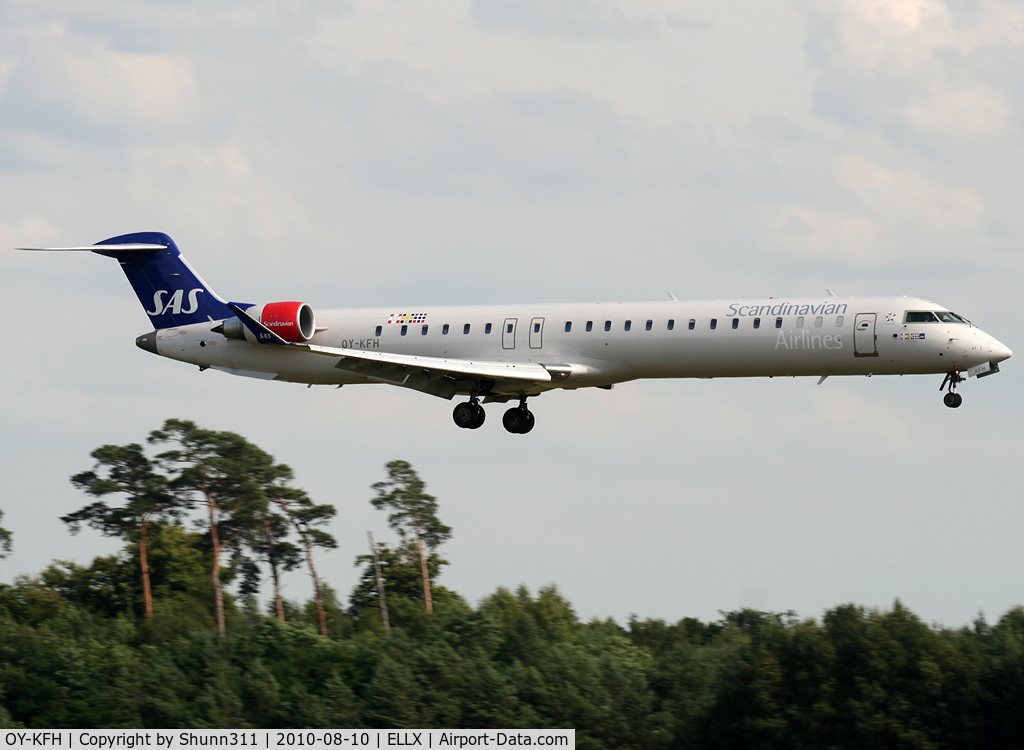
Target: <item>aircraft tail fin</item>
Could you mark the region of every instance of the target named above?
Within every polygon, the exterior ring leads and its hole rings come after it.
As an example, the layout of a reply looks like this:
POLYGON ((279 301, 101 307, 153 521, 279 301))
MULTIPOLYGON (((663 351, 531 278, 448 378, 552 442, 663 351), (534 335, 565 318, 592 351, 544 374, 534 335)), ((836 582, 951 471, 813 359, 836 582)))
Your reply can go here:
POLYGON ((91 246, 60 248, 25 248, 21 249, 64 251, 89 251, 117 259, 156 330, 213 320, 235 317, 226 302, 212 291, 184 259, 174 242, 167 234, 155 232, 140 232, 117 236, 91 246))

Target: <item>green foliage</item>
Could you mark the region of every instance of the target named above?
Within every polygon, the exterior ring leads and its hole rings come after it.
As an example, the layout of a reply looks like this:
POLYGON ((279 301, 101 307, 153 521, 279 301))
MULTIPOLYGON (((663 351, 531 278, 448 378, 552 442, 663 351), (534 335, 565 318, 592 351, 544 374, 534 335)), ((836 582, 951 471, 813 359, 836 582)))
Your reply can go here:
POLYGON ((407 461, 395 460, 386 465, 388 479, 372 485, 376 494, 371 503, 376 509, 389 509, 388 524, 404 539, 411 537, 418 539, 428 550, 432 550, 451 537, 451 528, 442 523, 437 516, 437 503, 435 498, 425 492, 425 484, 407 461))
MULTIPOLYGON (((88 567, 65 561, 56 561, 41 573, 40 582, 47 590, 58 593, 62 599, 102 617, 128 616, 133 618, 143 615, 142 583, 139 574, 139 544, 129 544, 121 554, 95 558, 88 567)), ((186 531, 180 527, 156 524, 150 527, 148 551, 153 570, 151 576, 156 609, 172 607, 173 600, 185 602, 184 610, 207 613, 211 610, 213 602, 206 571, 209 565, 209 547, 203 535, 186 531)), ((223 571, 222 576, 230 581, 230 571, 223 571)))
MULTIPOLYGON (((10 554, 13 548, 13 538, 10 531, 0 526, 0 559, 4 559, 10 554)), ((3 520, 3 512, 0 510, 0 520, 3 520)), ((0 714, 0 722, 4 721, 2 713, 0 714)))
POLYGON ((393 630, 383 633, 371 554, 357 557, 362 575, 346 607, 329 585, 317 584, 318 599, 282 603, 288 622, 263 614, 251 591, 262 565, 285 570, 298 564, 300 551, 337 544, 321 527, 333 516, 333 507, 314 505, 302 491, 288 486, 292 471, 239 436, 201 430, 192 423, 170 420, 152 438, 175 444, 158 458, 159 476, 137 446, 106 446, 94 453, 98 469, 74 479, 97 498, 118 490, 130 496, 122 507, 90 505, 68 518, 126 538, 121 554, 96 558, 87 566, 57 560, 36 578, 23 576, 0 588, 0 727, 420 728, 575 728, 580 748, 1011 748, 1024 746, 1024 608, 1013 608, 992 626, 981 619, 958 631, 925 624, 898 601, 886 612, 846 604, 827 611, 819 621, 746 609, 725 613, 716 622, 640 620, 582 622, 556 587, 499 589, 474 608, 448 589, 434 585, 435 613, 425 612, 419 552, 425 548, 430 580, 447 564, 435 550, 452 532, 436 518, 437 505, 407 462, 391 462, 373 504, 393 510, 388 520, 401 536, 398 547, 378 546, 393 630), (201 534, 183 530, 170 510, 147 521, 147 551, 151 565, 152 615, 144 618, 138 504, 147 491, 155 498, 196 492, 216 521, 201 534), (234 571, 217 566, 218 551, 233 545, 244 583, 240 607, 226 594, 219 610, 207 575, 229 582, 234 571), (290 527, 300 544, 286 540, 290 527))
MULTIPOLYGON (((424 597, 419 555, 415 540, 407 539, 396 549, 378 541, 377 548, 384 582, 385 596, 390 610, 401 610, 400 600, 415 600, 421 603, 416 606, 421 610, 424 597)), ((380 620, 378 591, 372 554, 364 554, 356 556, 355 565, 362 568, 359 580, 350 597, 349 612, 353 618, 360 620, 367 616, 380 620)), ((432 595, 436 603, 442 603, 452 594, 432 583, 440 576, 441 567, 449 563, 432 551, 427 557, 427 567, 432 586, 432 595)), ((392 619, 401 616, 391 611, 392 619)))

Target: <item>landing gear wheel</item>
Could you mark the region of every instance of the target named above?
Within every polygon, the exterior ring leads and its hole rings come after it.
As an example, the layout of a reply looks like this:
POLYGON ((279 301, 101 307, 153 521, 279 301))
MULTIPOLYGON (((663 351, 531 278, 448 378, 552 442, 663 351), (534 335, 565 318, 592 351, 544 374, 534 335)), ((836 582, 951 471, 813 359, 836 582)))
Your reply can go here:
POLYGON ((471 429, 477 429, 483 425, 486 417, 486 413, 483 407, 478 403, 472 403, 471 405, 474 410, 474 414, 473 421, 467 426, 471 429))
POLYGON ((963 400, 960 394, 953 392, 948 392, 943 399, 945 406, 952 408, 957 408, 961 405, 963 400))
POLYGON ((527 411, 527 421, 524 427, 521 429, 520 434, 525 434, 530 432, 533 428, 535 424, 535 418, 533 412, 527 411))
POLYGON ((457 404, 453 411, 453 420, 458 427, 469 429, 477 429, 484 423, 486 416, 486 412, 478 402, 470 401, 457 404))
POLYGON ((509 432, 515 434, 523 434, 532 426, 531 413, 526 409, 522 407, 514 407, 507 410, 504 414, 502 420, 504 428, 509 432))

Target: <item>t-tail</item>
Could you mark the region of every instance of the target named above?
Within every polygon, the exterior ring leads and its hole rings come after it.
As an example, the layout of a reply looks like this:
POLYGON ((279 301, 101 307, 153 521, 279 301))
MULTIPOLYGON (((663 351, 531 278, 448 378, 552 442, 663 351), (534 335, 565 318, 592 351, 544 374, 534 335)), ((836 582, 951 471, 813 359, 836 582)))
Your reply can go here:
POLYGON ((23 248, 35 250, 74 251, 89 251, 117 259, 156 330, 204 322, 233 318, 234 314, 225 301, 214 293, 184 259, 174 242, 167 234, 156 232, 139 232, 114 237, 91 246, 59 248, 23 248))

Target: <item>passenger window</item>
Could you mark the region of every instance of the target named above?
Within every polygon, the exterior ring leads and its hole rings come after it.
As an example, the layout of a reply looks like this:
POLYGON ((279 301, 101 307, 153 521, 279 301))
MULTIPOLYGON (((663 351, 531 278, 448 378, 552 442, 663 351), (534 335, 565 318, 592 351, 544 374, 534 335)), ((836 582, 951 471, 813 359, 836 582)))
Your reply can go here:
POLYGON ((506 332, 510 334, 513 332, 513 323, 512 325, 511 323, 507 325, 507 330, 506 332))
POLYGON ((428 329, 428 325, 423 325, 422 328, 421 334, 423 335, 427 335, 428 329))
POLYGON ((735 331, 739 326, 739 319, 735 317, 732 321, 732 327, 735 331))
POLYGON ((375 336, 379 337, 380 336, 382 335, 382 326, 378 325, 375 330, 375 336))
POLYGON ((714 331, 717 327, 717 320, 716 318, 712 318, 710 322, 710 328, 714 331))
POLYGON ((690 330, 694 330, 695 328, 695 321, 694 319, 690 319, 688 325, 688 329, 690 330))
POLYGON ((624 326, 624 330, 628 332, 631 328, 631 320, 626 320, 624 326))
POLYGON ((570 322, 566 322, 565 325, 565 332, 567 332, 567 333, 571 331, 572 323, 570 322))
POLYGON ((402 325, 401 328, 401 335, 404 336, 406 335, 408 330, 408 326, 406 325, 402 325))
POLYGON ((587 321, 586 326, 586 330, 587 332, 591 332, 593 328, 593 321, 587 321))
POLYGON ((755 318, 753 322, 753 328, 755 329, 759 329, 761 320, 760 318, 755 318))
POLYGON ((836 327, 843 327, 844 320, 844 316, 838 316, 836 320, 836 327))
POLYGON ((801 316, 799 316, 796 322, 796 326, 801 329, 804 325, 804 318, 801 316))
POLYGON ((447 335, 449 332, 449 324, 444 324, 442 330, 442 335, 447 335))
POLYGON ((492 324, 488 322, 485 326, 485 334, 490 334, 492 330, 492 324))
POLYGON ((534 333, 539 333, 540 331, 540 325, 539 323, 535 323, 534 326, 534 333))
POLYGON ((646 323, 646 328, 647 332, 652 330, 653 322, 652 320, 648 320, 646 323))
POLYGON ((823 317, 819 316, 815 318, 815 327, 819 327, 818 328, 822 327, 823 323, 823 317))
POLYGON ((612 325, 610 320, 606 320, 604 326, 604 330, 607 332, 611 330, 611 325, 612 325))
POLYGON ((468 334, 470 333, 471 325, 467 322, 464 326, 463 332, 464 334, 468 334))
POLYGON ((670 330, 668 331, 674 330, 674 319, 669 319, 667 325, 667 330, 670 330))
POLYGON ((783 318, 779 317, 777 318, 776 319, 776 323, 775 327, 778 329, 782 328, 783 320, 783 318))

